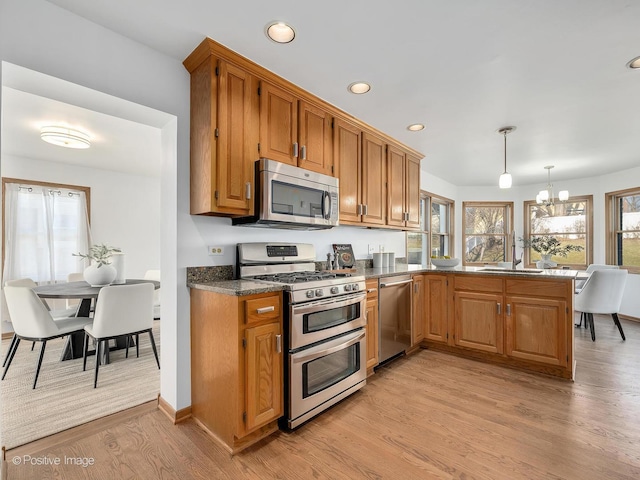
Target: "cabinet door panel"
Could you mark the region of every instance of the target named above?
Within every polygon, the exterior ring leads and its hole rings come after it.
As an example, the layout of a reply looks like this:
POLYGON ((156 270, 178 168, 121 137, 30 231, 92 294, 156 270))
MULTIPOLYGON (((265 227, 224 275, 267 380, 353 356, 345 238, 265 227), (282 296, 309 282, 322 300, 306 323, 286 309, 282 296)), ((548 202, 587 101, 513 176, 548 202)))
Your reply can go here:
POLYGON ((405 224, 407 228, 420 228, 420 159, 407 155, 406 162, 405 193, 406 193, 405 202, 405 209, 408 214, 408 218, 405 224))
POLYGON ((260 156, 297 166, 297 159, 294 155, 293 146, 297 139, 297 99, 291 94, 277 87, 266 82, 261 82, 260 91, 260 156))
POLYGON ((413 308, 414 306, 412 324, 412 345, 416 345, 422 341, 424 337, 424 325, 425 321, 424 314, 424 308, 425 304, 424 299, 424 286, 425 282, 424 280, 425 276, 421 275, 414 275, 413 278, 413 308))
POLYGON ((257 158, 257 126, 258 117, 256 85, 256 79, 246 72, 225 62, 220 62, 219 72, 219 83, 218 122, 219 129, 218 146, 218 187, 218 196, 217 203, 219 207, 239 209, 248 212, 253 210, 253 202, 251 196, 253 189, 254 162, 257 158))
POLYGON ((282 353, 277 351, 277 336, 281 335, 280 323, 272 323, 247 329, 245 333, 246 345, 246 429, 250 431, 280 417, 283 411, 282 380, 282 353))
POLYGON ((510 307, 510 313, 506 317, 507 326, 506 343, 506 354, 513 357, 552 365, 567 366, 567 306, 565 301, 535 297, 520 297, 510 296, 505 300, 510 307))
POLYGON ((389 145, 387 153, 387 179, 388 185, 387 224, 401 227, 405 225, 405 200, 405 193, 404 189, 405 177, 405 154, 401 150, 389 145))
POLYGON ((298 161, 298 166, 309 170, 328 175, 333 175, 332 169, 333 161, 331 122, 331 117, 327 112, 315 106, 303 101, 299 101, 299 130, 298 135, 300 147, 300 153, 298 161))
POLYGON ((367 321, 366 326, 367 350, 367 369, 371 369, 377 365, 379 356, 378 353, 379 348, 378 335, 378 302, 376 298, 366 300, 366 317, 367 321))
POLYGON ((364 215, 362 221, 369 224, 384 225, 386 218, 386 165, 385 146, 383 141, 379 138, 371 134, 363 132, 362 159, 362 204, 366 206, 366 215, 364 215))
POLYGON ((424 290, 425 294, 424 303, 425 328, 424 337, 429 340, 438 342, 447 343, 448 319, 447 294, 447 277, 443 275, 425 275, 425 286, 424 290))
POLYGON ((361 130, 347 122, 337 118, 334 121, 334 138, 333 143, 336 172, 335 173, 339 180, 340 193, 339 198, 340 206, 339 217, 340 221, 353 222, 361 222, 361 216, 358 207, 361 203, 362 194, 361 183, 362 174, 361 161, 361 154, 362 134, 361 130))
POLYGON ((498 303, 502 303, 502 296, 488 294, 465 292, 456 292, 455 297, 455 345, 493 353, 503 353, 503 332, 502 315, 498 313, 498 303))

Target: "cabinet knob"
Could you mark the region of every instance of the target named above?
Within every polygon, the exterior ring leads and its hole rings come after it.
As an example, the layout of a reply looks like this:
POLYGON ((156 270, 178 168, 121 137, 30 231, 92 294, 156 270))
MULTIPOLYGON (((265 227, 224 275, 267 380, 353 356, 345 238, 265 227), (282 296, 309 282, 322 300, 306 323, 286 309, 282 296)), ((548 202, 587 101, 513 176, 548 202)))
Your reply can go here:
POLYGON ((294 157, 298 157, 299 155, 299 146, 297 142, 296 141, 293 145, 293 155, 294 157))
POLYGON ((246 182, 245 186, 246 192, 246 199, 249 200, 251 199, 251 182, 246 182))
POLYGON ((364 210, 363 215, 368 215, 368 206, 366 203, 364 206, 363 204, 363 208, 364 210))
POLYGON ((511 315, 511 305, 509 304, 507 304, 506 309, 506 315, 509 316, 511 315))
POLYGON ((362 204, 358 204, 357 207, 357 215, 362 215, 363 213, 363 206, 362 204))
POLYGON ((301 158, 302 160, 306 160, 306 147, 304 144, 301 148, 301 158))
POLYGON ((501 303, 497 303, 497 314, 500 315, 501 313, 501 303))
POLYGON ((276 349, 277 353, 281 353, 282 351, 282 335, 279 334, 275 336, 276 340, 276 349))
POLYGON ((272 312, 276 309, 275 308, 274 306, 266 306, 268 307, 257 308, 256 311, 258 314, 262 314, 270 312, 272 312))

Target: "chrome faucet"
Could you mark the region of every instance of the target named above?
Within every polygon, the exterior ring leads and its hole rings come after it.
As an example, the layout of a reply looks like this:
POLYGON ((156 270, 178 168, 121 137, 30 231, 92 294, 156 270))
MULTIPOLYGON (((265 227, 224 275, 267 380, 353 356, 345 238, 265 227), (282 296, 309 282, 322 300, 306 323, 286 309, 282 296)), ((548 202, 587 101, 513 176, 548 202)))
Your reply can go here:
POLYGON ((521 257, 520 259, 516 259, 516 243, 515 239, 516 239, 515 235, 515 231, 513 232, 512 241, 512 265, 511 270, 515 270, 517 265, 522 262, 522 254, 521 252, 521 257))

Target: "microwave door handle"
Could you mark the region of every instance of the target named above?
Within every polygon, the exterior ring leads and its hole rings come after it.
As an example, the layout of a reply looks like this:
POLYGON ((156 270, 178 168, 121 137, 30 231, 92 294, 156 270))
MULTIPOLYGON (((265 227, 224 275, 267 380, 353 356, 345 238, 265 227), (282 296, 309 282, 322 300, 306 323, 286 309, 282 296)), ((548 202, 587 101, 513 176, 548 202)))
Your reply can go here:
POLYGON ((322 209, 323 217, 327 220, 331 218, 332 210, 330 194, 328 191, 324 191, 323 194, 323 198, 322 209))
POLYGON ((349 347, 361 341, 365 336, 365 330, 360 330, 353 333, 329 342, 324 343, 303 351, 306 355, 299 357, 295 353, 292 358, 293 363, 302 363, 334 353, 349 347))

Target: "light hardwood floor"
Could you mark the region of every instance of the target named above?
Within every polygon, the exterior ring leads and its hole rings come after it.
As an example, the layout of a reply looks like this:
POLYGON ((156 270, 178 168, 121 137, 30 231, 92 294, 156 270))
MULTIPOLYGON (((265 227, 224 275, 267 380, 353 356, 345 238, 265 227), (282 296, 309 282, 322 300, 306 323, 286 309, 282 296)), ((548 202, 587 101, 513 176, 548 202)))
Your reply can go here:
POLYGON ((191 420, 174 426, 151 404, 6 452, 7 479, 274 479, 431 479, 640 479, 640 324, 622 320, 628 340, 623 343, 610 317, 596 317, 597 342, 593 343, 585 329, 575 330, 578 366, 575 383, 535 375, 426 350, 379 369, 365 388, 292 433, 280 432, 232 458, 216 444, 191 420), (26 455, 41 458, 90 457, 96 462, 92 467, 13 465, 12 458, 26 455))

